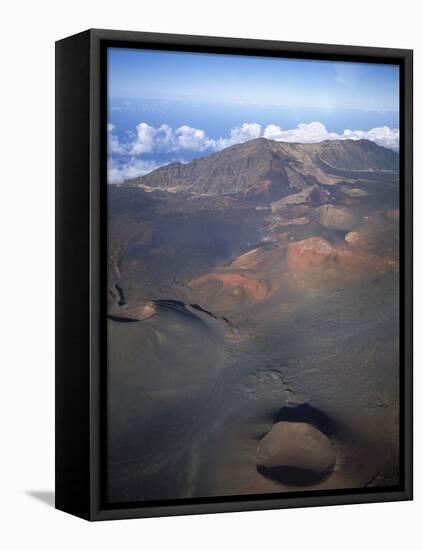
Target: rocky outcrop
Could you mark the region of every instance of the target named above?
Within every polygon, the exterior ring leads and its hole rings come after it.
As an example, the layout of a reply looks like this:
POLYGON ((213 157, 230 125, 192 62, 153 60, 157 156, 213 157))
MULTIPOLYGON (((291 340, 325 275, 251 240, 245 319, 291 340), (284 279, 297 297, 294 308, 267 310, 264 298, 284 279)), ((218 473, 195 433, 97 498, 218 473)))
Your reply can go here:
POLYGON ((344 207, 332 205, 324 205, 319 208, 317 212, 317 217, 316 217, 320 224, 327 228, 342 231, 350 231, 358 225, 359 221, 358 217, 350 210, 344 207))
POLYGON ((304 205, 317 206, 329 202, 331 197, 328 191, 317 186, 313 186, 303 190, 303 191, 289 195, 275 202, 273 202, 271 206, 272 212, 277 212, 284 209, 286 207, 294 205, 304 205))

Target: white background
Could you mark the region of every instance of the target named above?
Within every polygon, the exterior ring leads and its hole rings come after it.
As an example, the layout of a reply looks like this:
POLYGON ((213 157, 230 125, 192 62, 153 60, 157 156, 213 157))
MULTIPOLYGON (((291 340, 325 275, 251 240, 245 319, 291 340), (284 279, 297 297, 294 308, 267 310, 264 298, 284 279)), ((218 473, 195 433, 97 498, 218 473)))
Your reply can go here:
POLYGON ((4 2, 1 9, 0 118, 1 161, 0 176, 0 313, 1 334, 0 357, 0 545, 7 550, 17 548, 159 548, 239 548, 262 550, 267 548, 334 549, 421 547, 423 508, 422 413, 420 360, 422 294, 420 288, 422 260, 420 244, 423 236, 422 155, 421 121, 422 107, 422 25, 418 1, 358 0, 343 2, 339 0, 283 1, 178 0, 136 1, 83 0, 55 1, 4 2), (415 154, 416 330, 415 377, 416 397, 415 502, 410 502, 144 520, 132 520, 91 524, 57 511, 43 501, 52 499, 54 460, 54 41, 90 27, 300 41, 408 48, 415 48, 415 154))

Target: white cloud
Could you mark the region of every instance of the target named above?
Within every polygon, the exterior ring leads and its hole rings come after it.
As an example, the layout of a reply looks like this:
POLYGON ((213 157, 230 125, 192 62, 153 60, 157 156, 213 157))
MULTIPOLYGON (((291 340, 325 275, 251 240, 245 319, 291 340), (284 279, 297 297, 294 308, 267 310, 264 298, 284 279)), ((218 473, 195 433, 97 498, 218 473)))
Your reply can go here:
POLYGON ((199 151, 203 151, 207 149, 213 149, 215 146, 215 141, 207 136, 203 130, 184 125, 174 130, 169 126, 164 124, 156 128, 142 121, 136 128, 136 135, 132 142, 128 142, 123 147, 127 154, 132 155, 138 155, 155 152, 164 153, 174 152, 182 150, 199 151))
POLYGON ((264 131, 264 137, 278 141, 305 143, 316 143, 327 140, 342 140, 349 139, 353 140, 366 139, 372 141, 381 146, 395 150, 399 150, 399 130, 390 128, 386 126, 371 129, 367 131, 346 129, 342 134, 327 131, 326 127, 321 122, 312 122, 307 124, 303 123, 299 124, 295 129, 283 130, 278 126, 274 125, 268 125, 264 131))
POLYGON ((121 164, 118 164, 114 159, 109 159, 108 164, 108 183, 113 184, 118 184, 130 179, 142 176, 161 166, 162 165, 152 161, 148 161, 133 157, 131 157, 128 161, 121 164))
POLYGON ((117 154, 117 155, 126 153, 125 148, 124 146, 120 144, 118 138, 114 133, 115 129, 114 125, 109 123, 107 126, 108 132, 108 150, 109 154, 117 154))
POLYGON ((205 131, 185 125, 180 127, 175 131, 174 138, 173 151, 183 150, 202 151, 215 147, 215 141, 207 137, 205 131))
POLYGON ((109 136, 109 154, 117 155, 139 156, 145 154, 159 153, 163 154, 182 151, 192 151, 196 152, 215 151, 262 136, 266 138, 278 141, 304 143, 317 143, 325 140, 362 139, 367 139, 387 148, 398 150, 399 146, 399 130, 390 128, 386 126, 374 128, 367 131, 346 129, 343 133, 329 132, 321 122, 300 123, 296 128, 284 129, 277 125, 270 124, 262 131, 260 124, 254 123, 245 123, 240 126, 230 130, 229 136, 216 139, 207 136, 204 130, 184 125, 174 129, 165 124, 157 128, 143 122, 139 123, 136 128, 136 134, 132 134, 130 140, 124 143, 120 142, 114 132, 115 128, 112 124, 108 124, 109 136))
POLYGON ((168 153, 182 151, 193 151, 197 152, 210 151, 217 151, 234 144, 241 143, 259 137, 261 133, 261 126, 256 123, 245 123, 241 126, 231 129, 229 137, 214 139, 207 136, 204 130, 191 127, 187 125, 182 125, 174 130, 169 126, 164 124, 156 128, 142 121, 136 127, 136 133, 132 135, 130 140, 124 143, 120 142, 114 132, 116 126, 108 124, 109 136, 109 154, 136 156, 154 153, 168 153))
POLYGON ((230 130, 230 136, 227 138, 220 138, 215 141, 215 149, 219 150, 230 146, 238 143, 242 143, 247 141, 253 139, 260 137, 261 133, 261 128, 260 124, 254 123, 244 123, 242 126, 234 128, 230 130))
POLYGON ((381 146, 398 151, 399 147, 399 129, 392 129, 386 126, 371 129, 368 131, 354 130, 345 129, 342 138, 345 139, 351 139, 355 140, 362 139, 367 139, 381 146))
POLYGON ((273 125, 268 125, 264 131, 264 137, 278 141, 308 143, 317 143, 329 139, 339 139, 338 135, 334 133, 329 133, 324 125, 319 122, 312 122, 310 123, 301 123, 295 129, 282 130, 279 126, 273 125))
POLYGON ((130 154, 134 155, 138 155, 153 152, 157 133, 160 131, 149 125, 146 123, 142 122, 136 126, 136 138, 134 142, 130 146, 130 154))

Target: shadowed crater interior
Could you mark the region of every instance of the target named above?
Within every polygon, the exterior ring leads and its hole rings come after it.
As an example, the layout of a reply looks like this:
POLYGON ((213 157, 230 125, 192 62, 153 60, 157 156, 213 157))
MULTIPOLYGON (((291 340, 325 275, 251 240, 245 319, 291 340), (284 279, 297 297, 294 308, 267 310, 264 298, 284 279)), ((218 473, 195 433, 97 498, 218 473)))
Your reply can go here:
POLYGON ((305 403, 294 407, 282 407, 273 417, 274 423, 282 421, 289 422, 302 422, 310 424, 330 438, 335 432, 335 423, 322 411, 305 403))
POLYGON ((268 478, 283 484, 285 485, 298 486, 300 487, 317 484, 324 480, 327 477, 328 473, 318 473, 305 469, 296 467, 284 466, 268 468, 263 466, 257 465, 257 472, 262 475, 268 478))

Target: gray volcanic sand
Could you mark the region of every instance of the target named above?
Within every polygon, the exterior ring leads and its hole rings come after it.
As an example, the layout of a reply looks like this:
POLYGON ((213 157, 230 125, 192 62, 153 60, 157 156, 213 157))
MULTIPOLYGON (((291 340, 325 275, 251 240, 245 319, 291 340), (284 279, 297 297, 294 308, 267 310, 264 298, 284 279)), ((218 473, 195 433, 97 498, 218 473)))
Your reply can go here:
POLYGON ((242 494, 310 489, 361 487, 377 483, 396 484, 398 468, 398 360, 397 307, 390 298, 397 289, 397 276, 390 274, 355 290, 338 290, 294 304, 286 302, 286 309, 264 304, 253 306, 243 325, 234 321, 233 325, 192 308, 188 313, 161 305, 154 317, 138 322, 110 322, 109 414, 111 478, 110 494, 113 501, 145 499, 242 494), (260 440, 287 411, 294 411, 292 420, 320 426, 320 414, 325 415, 324 430, 333 445, 336 460, 333 472, 308 484, 295 476, 279 480, 261 474, 257 469, 256 451, 260 440))

